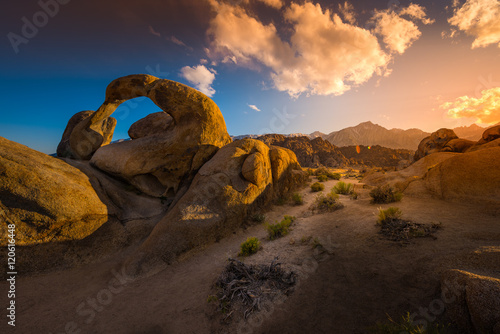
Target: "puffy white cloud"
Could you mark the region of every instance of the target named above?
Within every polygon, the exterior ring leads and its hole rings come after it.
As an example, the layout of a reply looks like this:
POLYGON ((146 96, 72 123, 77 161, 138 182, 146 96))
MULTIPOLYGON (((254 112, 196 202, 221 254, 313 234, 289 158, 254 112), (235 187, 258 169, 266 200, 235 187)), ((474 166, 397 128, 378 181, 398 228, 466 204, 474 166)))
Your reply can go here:
POLYGON ((467 96, 458 97, 454 102, 448 102, 441 105, 440 108, 447 110, 448 116, 454 118, 476 118, 478 123, 494 124, 500 121, 500 87, 490 88, 481 92, 482 96, 479 98, 475 98, 467 96))
POLYGON ((264 24, 258 18, 250 16, 244 9, 214 0, 210 0, 217 14, 211 21, 208 33, 212 40, 212 49, 209 55, 232 60, 239 65, 251 66, 256 62, 270 69, 274 87, 295 97, 303 93, 321 95, 340 95, 354 86, 364 83, 374 75, 383 75, 392 58, 382 50, 376 36, 370 31, 343 21, 338 15, 309 2, 302 4, 293 3, 283 11, 285 21, 293 26, 292 34, 289 41, 283 41, 273 23, 264 24))
POLYGON ((460 30, 471 36, 476 37, 472 44, 472 48, 485 47, 491 44, 498 44, 500 48, 500 2, 497 0, 468 0, 460 7, 456 6, 453 17, 449 18, 448 21, 451 25, 455 26, 460 30))
POLYGON ((215 70, 206 68, 204 65, 199 65, 191 67, 187 66, 182 68, 180 72, 180 76, 184 78, 196 87, 200 91, 210 97, 216 92, 211 86, 215 79, 215 75, 217 74, 215 70))
POLYGON ((391 9, 376 11, 372 18, 372 22, 375 24, 374 33, 379 34, 390 51, 402 54, 411 46, 413 42, 417 40, 421 36, 421 32, 415 23, 411 19, 419 20, 426 24, 431 24, 435 22, 427 17, 423 7, 415 4, 411 4, 407 7, 404 7, 397 11, 391 9), (409 16, 411 20, 401 17, 403 16, 409 16))
POLYGON ((255 111, 259 112, 261 111, 256 105, 252 105, 248 104, 249 107, 255 111))

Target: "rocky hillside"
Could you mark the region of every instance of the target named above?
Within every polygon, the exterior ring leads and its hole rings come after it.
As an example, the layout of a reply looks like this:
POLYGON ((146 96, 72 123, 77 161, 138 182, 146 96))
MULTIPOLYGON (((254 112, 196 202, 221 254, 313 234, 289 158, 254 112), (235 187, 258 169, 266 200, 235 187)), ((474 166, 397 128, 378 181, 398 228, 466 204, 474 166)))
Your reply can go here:
POLYGON ((256 138, 269 145, 279 146, 287 148, 293 151, 296 155, 298 161, 302 167, 317 167, 321 166, 334 167, 338 167, 348 165, 349 161, 342 153, 339 148, 324 140, 320 137, 311 140, 307 137, 289 137, 279 134, 269 134, 256 138))
POLYGON ((323 138, 336 146, 377 145, 389 148, 398 149, 416 150, 421 140, 430 134, 418 129, 411 129, 407 130, 397 129, 393 129, 389 130, 379 125, 368 121, 353 127, 346 128, 342 130, 330 133, 323 138))
POLYGON ((350 161, 351 165, 357 164, 359 165, 383 167, 396 167, 401 168, 410 164, 413 160, 414 151, 403 149, 392 149, 384 147, 378 145, 374 146, 365 146, 361 145, 359 146, 352 146, 340 147, 340 150, 346 158, 350 161))

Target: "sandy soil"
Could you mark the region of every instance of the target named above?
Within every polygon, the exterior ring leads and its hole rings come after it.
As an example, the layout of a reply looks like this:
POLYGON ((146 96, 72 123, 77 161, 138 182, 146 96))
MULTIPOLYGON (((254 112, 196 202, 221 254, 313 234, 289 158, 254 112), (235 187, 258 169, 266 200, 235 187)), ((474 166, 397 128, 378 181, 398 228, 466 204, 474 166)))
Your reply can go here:
MULTIPOLYGON (((436 233, 437 239, 421 238, 404 247, 380 237, 375 222, 378 205, 370 204, 367 190, 355 180, 351 179, 360 195, 358 200, 352 200, 347 196, 340 196, 345 208, 332 213, 312 215, 308 208, 316 196, 307 187, 301 191, 306 203, 301 206, 276 206, 266 214, 268 221, 280 220, 285 214, 297 216, 291 234, 274 241, 267 241, 263 225, 242 229, 218 243, 190 253, 164 270, 148 277, 132 280, 123 274, 120 263, 134 248, 101 261, 76 268, 29 277, 19 277, 17 283, 17 318, 15 331, 9 327, 7 332, 26 333, 272 333, 368 333, 367 328, 387 318, 386 314, 396 317, 407 312, 417 312, 417 319, 434 318, 426 311, 439 296, 439 276, 446 269, 457 268, 500 277, 500 218, 482 212, 477 206, 406 197, 396 205, 403 211, 404 217, 419 223, 441 222, 443 228, 436 233), (240 244, 249 236, 255 236, 262 240, 263 249, 256 254, 243 260, 248 263, 268 263, 277 255, 284 266, 299 272, 299 282, 295 290, 283 303, 275 304, 245 322, 237 314, 230 325, 222 325, 213 305, 207 302, 207 297, 214 293, 212 285, 225 266, 227 258, 236 257, 240 244), (319 239, 325 251, 313 250, 311 243, 301 241, 309 236, 319 239), (482 261, 486 253, 488 260, 482 261)), ((337 181, 327 181, 325 191, 329 191, 337 181)), ((440 320, 446 321, 445 313, 436 311, 440 320)), ((1 282, 0 291, 6 291, 6 283, 1 282)), ((7 321, 2 321, 2 333, 7 321)))

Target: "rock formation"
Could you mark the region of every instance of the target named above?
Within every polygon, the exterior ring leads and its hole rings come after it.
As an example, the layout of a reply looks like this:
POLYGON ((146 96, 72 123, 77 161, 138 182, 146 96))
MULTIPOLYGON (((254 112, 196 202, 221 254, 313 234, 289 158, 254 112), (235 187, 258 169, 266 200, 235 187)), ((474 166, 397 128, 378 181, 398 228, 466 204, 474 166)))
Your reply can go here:
POLYGON ((447 303, 446 310, 447 314, 460 329, 462 333, 500 333, 500 279, 475 274, 460 270, 449 270, 442 275, 441 281, 442 299, 447 303))
MULTIPOLYGON (((60 160, 0 137, 0 213, 5 220, 16 225, 16 240, 18 245, 29 245, 68 240, 82 239, 91 234, 108 220, 108 211, 106 205, 101 201, 84 173, 60 160)), ((0 226, 1 233, 0 244, 6 245, 6 226, 3 222, 0 226)))
POLYGON ((311 167, 316 168, 321 166, 332 167, 340 167, 349 164, 349 160, 345 158, 340 149, 319 137, 312 140, 306 137, 288 137, 278 134, 269 134, 258 137, 257 139, 260 140, 269 145, 273 145, 287 148, 293 151, 297 157, 298 161, 302 167, 311 167))
POLYGON ((164 133, 169 130, 174 126, 173 119, 168 113, 164 112, 158 112, 147 115, 145 118, 139 120, 133 124, 131 126, 128 131, 129 137, 132 139, 137 139, 156 134, 160 134, 164 133))
POLYGON ((416 161, 430 154, 440 152, 450 152, 461 153, 470 152, 491 147, 500 146, 500 141, 494 142, 500 138, 500 125, 499 125, 486 129, 483 133, 480 140, 476 142, 467 139, 459 138, 458 137, 453 130, 443 128, 431 134, 431 136, 424 138, 420 143, 414 157, 415 161, 416 161))
MULTIPOLYGON (((94 111, 82 111, 77 113, 71 117, 68 123, 64 132, 60 143, 57 148, 57 156, 61 157, 78 158, 73 153, 70 146, 70 137, 76 125, 83 122, 88 120, 94 113, 94 111)), ((103 119, 100 123, 96 125, 103 137, 102 142, 103 147, 111 142, 114 130, 117 122, 115 118, 111 117, 108 117, 103 119)))
POLYGON ((253 212, 267 206, 274 198, 282 196, 307 179, 307 175, 299 166, 293 152, 279 147, 269 147, 260 141, 251 139, 242 139, 221 148, 212 159, 201 168, 185 194, 156 226, 148 238, 141 246, 138 253, 129 261, 134 273, 149 271, 152 267, 175 260, 178 255, 194 247, 211 243, 223 237, 242 225, 246 217, 253 212))
POLYGON ((126 180, 144 193, 153 196, 173 199, 180 188, 187 186, 198 169, 215 154, 218 149, 231 141, 226 129, 225 122, 219 109, 213 101, 200 92, 179 83, 146 75, 131 75, 114 80, 107 86, 105 102, 97 111, 74 126, 69 139, 69 148, 71 156, 86 160, 91 159, 92 165, 110 174, 126 180), (102 130, 102 122, 110 116, 123 101, 140 96, 147 96, 169 116, 159 113, 153 114, 135 123, 130 130, 133 140, 103 146, 105 134, 102 130))
POLYGON ((358 145, 358 146, 348 146, 339 148, 345 157, 350 160, 350 165, 360 165, 376 167, 395 167, 399 168, 408 166, 413 160, 414 151, 402 149, 393 149, 379 146, 379 145, 367 147, 369 146, 358 145), (358 151, 358 147, 359 147, 359 154, 358 151))

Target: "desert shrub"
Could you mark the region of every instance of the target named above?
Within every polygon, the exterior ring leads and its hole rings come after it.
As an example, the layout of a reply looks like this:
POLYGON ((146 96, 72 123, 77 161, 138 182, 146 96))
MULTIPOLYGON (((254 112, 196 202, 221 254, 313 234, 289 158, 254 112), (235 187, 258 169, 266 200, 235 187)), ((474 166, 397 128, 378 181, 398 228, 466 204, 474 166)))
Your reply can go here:
POLYGON ((266 223, 266 228, 268 232, 268 235, 270 240, 274 240, 288 234, 291 223, 295 220, 295 217, 286 215, 282 221, 278 223, 272 224, 266 223))
POLYGON ((393 220, 400 219, 402 215, 402 211, 398 208, 394 207, 389 207, 388 209, 384 210, 381 208, 379 208, 379 212, 377 218, 377 223, 381 225, 387 224, 388 223, 393 220))
POLYGON ((263 214, 259 213, 256 213, 251 216, 253 217, 251 217, 254 222, 262 223, 265 222, 266 218, 267 217, 263 214))
POLYGON ((314 175, 314 171, 310 168, 307 168, 306 173, 307 171, 308 176, 310 176, 314 175))
POLYGON ((341 174, 337 173, 330 173, 326 175, 331 179, 336 180, 340 180, 341 176, 341 174))
POLYGON ((302 195, 299 193, 296 193, 292 194, 292 201, 294 205, 302 205, 304 202, 302 195))
POLYGON ((426 326, 414 324, 414 322, 409 312, 405 315, 398 321, 393 320, 389 315, 388 317, 388 322, 384 323, 378 323, 372 328, 371 332, 377 334, 399 334, 403 333, 412 334, 442 334, 447 333, 446 326, 431 323, 426 326))
POLYGON ((317 177, 318 181, 323 182, 327 181, 328 180, 328 176, 323 174, 322 175, 318 175, 317 177))
POLYGON ((311 185, 311 190, 314 192, 318 192, 324 190, 325 186, 322 184, 318 182, 316 182, 311 185))
POLYGON ((280 197, 275 200, 275 204, 279 206, 282 206, 286 204, 288 200, 286 197, 280 197))
POLYGON ((354 185, 350 183, 346 183, 342 181, 340 181, 333 187, 332 191, 337 194, 341 194, 348 195, 352 193, 354 188, 354 185))
POLYGON ((332 192, 325 195, 326 194, 321 194, 317 196, 311 208, 312 212, 316 210, 320 212, 329 212, 337 210, 343 208, 343 204, 339 202, 339 196, 332 192))
POLYGON ((380 186, 373 189, 369 193, 372 198, 371 202, 379 204, 397 202, 401 200, 403 196, 403 194, 399 191, 397 191, 390 186, 391 185, 387 185, 385 186, 380 186))
POLYGON ((350 199, 355 200, 357 200, 359 195, 358 194, 357 192, 353 191, 350 195, 350 199))
POLYGON ((248 256, 255 253, 259 250, 260 246, 260 241, 255 237, 248 237, 247 240, 240 245, 240 251, 239 255, 242 256, 248 256))

